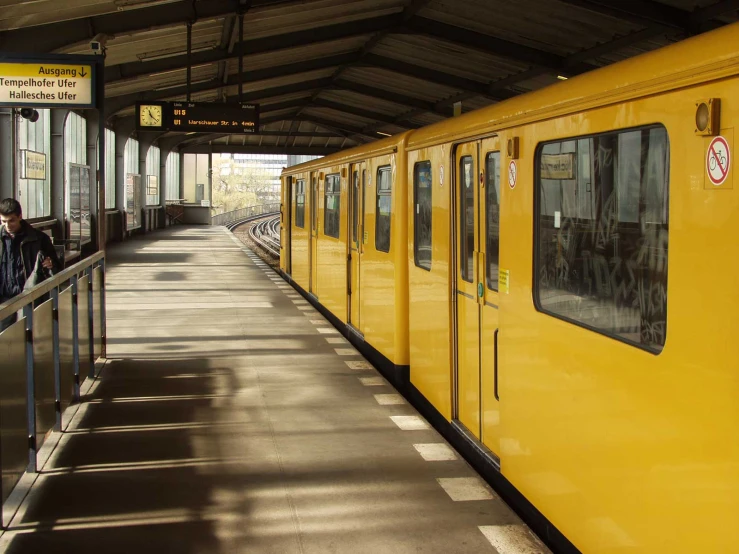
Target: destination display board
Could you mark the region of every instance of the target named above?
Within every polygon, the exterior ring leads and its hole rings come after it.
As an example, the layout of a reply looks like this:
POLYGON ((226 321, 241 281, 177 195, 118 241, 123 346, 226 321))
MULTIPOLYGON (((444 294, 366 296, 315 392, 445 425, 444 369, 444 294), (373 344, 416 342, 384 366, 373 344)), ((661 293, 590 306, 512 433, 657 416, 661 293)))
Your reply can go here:
POLYGON ((168 124, 170 131, 192 132, 229 133, 233 134, 254 133, 259 129, 259 106, 252 104, 232 104, 185 102, 173 102, 169 104, 168 124))
POLYGON ((93 65, 77 64, 10 61, 0 60, 0 106, 10 106, 15 107, 32 106, 37 108, 54 107, 61 107, 94 108, 94 86, 93 65))

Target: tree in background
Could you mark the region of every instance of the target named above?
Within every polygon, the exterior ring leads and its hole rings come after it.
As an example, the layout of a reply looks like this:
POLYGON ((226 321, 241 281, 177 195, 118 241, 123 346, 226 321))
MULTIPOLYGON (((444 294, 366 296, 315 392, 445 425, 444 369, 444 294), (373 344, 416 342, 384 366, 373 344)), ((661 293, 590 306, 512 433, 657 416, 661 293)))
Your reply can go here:
POLYGON ((212 189, 213 195, 212 210, 213 214, 225 213, 261 203, 259 199, 272 189, 269 175, 254 168, 239 165, 230 157, 213 155, 212 165, 212 189))

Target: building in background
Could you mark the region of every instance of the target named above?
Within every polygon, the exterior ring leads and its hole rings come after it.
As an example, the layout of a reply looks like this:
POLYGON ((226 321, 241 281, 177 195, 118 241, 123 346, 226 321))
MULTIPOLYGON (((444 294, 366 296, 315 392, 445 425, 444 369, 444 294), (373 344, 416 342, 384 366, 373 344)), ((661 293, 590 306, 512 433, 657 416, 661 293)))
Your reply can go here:
POLYGON ((280 174, 284 168, 317 158, 317 156, 301 156, 278 154, 213 154, 213 214, 219 214, 259 204, 280 203, 280 174))

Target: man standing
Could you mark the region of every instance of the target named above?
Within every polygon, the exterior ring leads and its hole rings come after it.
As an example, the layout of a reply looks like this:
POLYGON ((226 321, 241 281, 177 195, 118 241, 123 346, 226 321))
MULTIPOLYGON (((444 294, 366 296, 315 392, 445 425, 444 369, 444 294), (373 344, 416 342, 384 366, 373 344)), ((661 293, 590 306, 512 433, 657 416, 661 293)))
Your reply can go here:
MULTIPOLYGON (((22 211, 20 203, 16 199, 8 198, 0 201, 0 265, 0 304, 31 288, 62 268, 50 238, 44 233, 36 230, 22 218, 22 211)), ((0 333, 16 321, 16 313, 0 322, 0 333)))

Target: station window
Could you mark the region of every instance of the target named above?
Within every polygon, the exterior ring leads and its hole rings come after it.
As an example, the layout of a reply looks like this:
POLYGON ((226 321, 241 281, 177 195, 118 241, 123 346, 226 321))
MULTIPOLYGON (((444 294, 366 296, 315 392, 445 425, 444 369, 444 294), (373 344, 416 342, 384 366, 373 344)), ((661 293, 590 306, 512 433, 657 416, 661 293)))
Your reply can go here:
POLYGON ((340 217, 341 203, 340 174, 326 175, 325 186, 325 201, 324 224, 324 235, 339 238, 340 234, 340 217))
POLYGON ((170 152, 166 159, 166 168, 165 173, 166 177, 165 181, 166 185, 166 200, 180 200, 181 195, 180 190, 180 154, 177 152, 170 152))
POLYGON ((432 261, 432 173, 430 161, 415 163, 414 170, 414 254, 416 266, 430 270, 432 261))
POLYGON ((295 226, 301 228, 305 227, 305 180, 297 180, 295 188, 295 226))
POLYGON ((376 227, 375 246, 377 251, 390 252, 391 232, 392 189, 392 172, 390 166, 384 166, 377 169, 377 181, 376 227))
POLYGON ((152 145, 147 152, 146 163, 146 205, 149 206, 159 205, 160 199, 159 185, 161 174, 161 152, 159 148, 152 145))
POLYGON ((491 152, 486 155, 485 162, 485 180, 486 238, 486 276, 488 289, 498 290, 500 227, 500 152, 491 152))
POLYGON ((106 209, 115 209, 116 205, 116 165, 115 136, 115 132, 107 128, 105 130, 105 205, 106 209))
POLYGON ((549 143, 540 146, 537 151, 537 213, 535 301, 539 310, 656 353, 661 352, 666 340, 668 246, 669 142, 666 130, 659 125, 549 143))
POLYGON ((24 217, 28 219, 40 218, 51 215, 51 126, 50 109, 38 109, 39 119, 35 122, 20 117, 16 119, 16 128, 17 136, 16 145, 17 149, 16 158, 19 162, 19 170, 17 176, 17 198, 21 204, 24 217))

